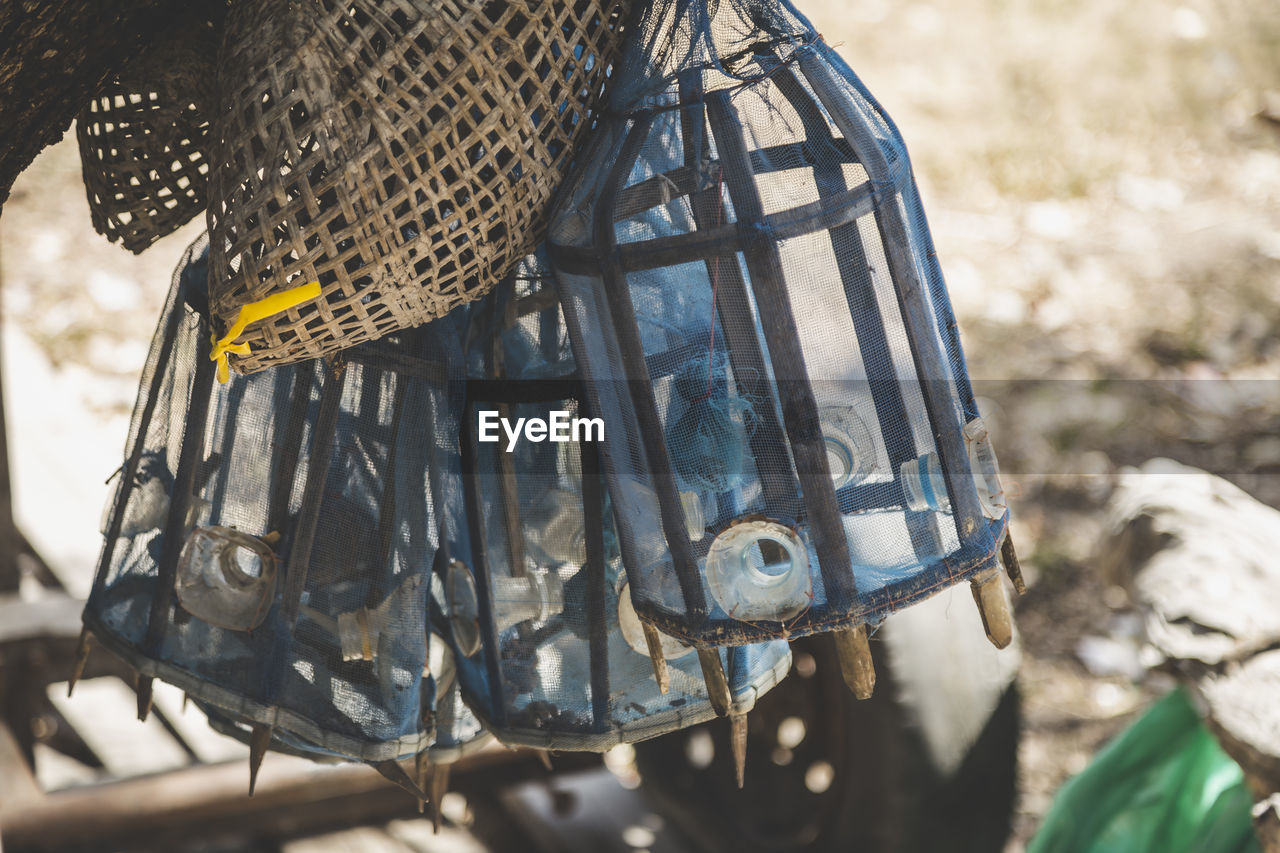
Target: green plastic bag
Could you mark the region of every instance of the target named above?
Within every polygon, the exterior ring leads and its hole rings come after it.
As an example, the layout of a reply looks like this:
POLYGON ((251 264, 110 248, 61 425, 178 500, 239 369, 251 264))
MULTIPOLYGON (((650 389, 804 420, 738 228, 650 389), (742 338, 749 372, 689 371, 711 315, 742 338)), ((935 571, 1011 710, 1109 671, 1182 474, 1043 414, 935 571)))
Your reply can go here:
POLYGON ((1061 788, 1041 828, 1028 847, 1026 853, 1258 853, 1259 845, 1251 825, 1252 798, 1237 764, 1220 749, 1181 688, 1162 699, 1097 756, 1091 765, 1061 788))

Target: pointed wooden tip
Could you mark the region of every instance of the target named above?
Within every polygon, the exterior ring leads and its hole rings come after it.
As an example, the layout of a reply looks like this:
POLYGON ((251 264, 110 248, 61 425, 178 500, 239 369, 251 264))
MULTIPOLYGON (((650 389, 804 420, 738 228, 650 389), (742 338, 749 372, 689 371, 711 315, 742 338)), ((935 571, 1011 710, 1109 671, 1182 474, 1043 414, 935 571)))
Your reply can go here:
POLYGON ((249 764, 250 774, 248 794, 251 798, 254 794, 258 774, 272 737, 273 727, 268 725, 256 724, 252 728, 249 743, 250 749, 249 764))
POLYGON ((427 795, 418 784, 404 769, 399 762, 393 759, 390 759, 375 763, 372 766, 385 778, 411 795, 418 800, 427 799, 427 795))
POLYGON ((697 652, 707 689, 710 702, 717 716, 723 717, 728 716, 732 700, 727 681, 718 650, 714 648, 710 649, 698 648, 697 652))
POLYGON ((747 746, 747 718, 745 714, 730 716, 731 734, 731 746, 735 767, 737 787, 741 790, 744 786, 747 746))
POLYGON ((1015 590, 1019 596, 1026 593, 1026 587, 1019 561, 1011 534, 1007 532, 1001 548, 1001 560, 1008 576, 1012 582, 1015 590))
POLYGON ((90 652, 90 632, 86 626, 81 631, 76 651, 72 672, 68 681, 67 697, 71 697, 76 684, 83 674, 90 652))
POLYGON ((670 681, 669 673, 666 659, 662 651, 661 637, 656 627, 641 620, 644 636, 653 668, 655 679, 661 694, 665 694, 669 691, 670 681))
POLYGON ((971 583, 971 590, 980 614, 986 636, 997 649, 1003 649, 1011 643, 1013 634, 1012 618, 1006 591, 1000 573, 994 570, 984 577, 974 579, 971 583))
POLYGON ((858 700, 869 699, 873 694, 876 681, 876 675, 865 623, 852 628, 833 632, 834 639, 844 681, 858 700))
POLYGON ((435 767, 432 774, 430 796, 432 808, 432 814, 433 832, 438 834, 441 823, 441 807, 444 797, 448 793, 451 765, 443 764, 435 767))
POLYGON ((546 750, 534 750, 542 765, 548 773, 554 772, 551 759, 550 752, 546 750))
POLYGON ((153 679, 150 677, 139 677, 136 694, 137 698, 137 717, 139 721, 144 722, 147 720, 152 706, 153 692, 153 679))
POLYGON ((181 710, 184 714, 187 710, 190 702, 190 698, 189 694, 184 691, 183 695, 183 699, 182 703, 181 710))
MULTIPOLYGON (((432 765, 429 760, 427 750, 424 749, 415 756, 415 774, 419 788, 423 790, 427 789, 432 765)), ((425 814, 426 799, 418 799, 418 814, 425 814)))

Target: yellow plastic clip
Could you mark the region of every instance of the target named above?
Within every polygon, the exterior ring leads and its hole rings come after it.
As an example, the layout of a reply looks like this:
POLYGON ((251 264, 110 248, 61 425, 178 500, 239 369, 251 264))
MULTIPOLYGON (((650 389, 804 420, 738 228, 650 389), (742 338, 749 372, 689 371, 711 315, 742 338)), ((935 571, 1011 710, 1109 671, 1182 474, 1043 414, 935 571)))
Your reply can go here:
POLYGON ((228 354, 247 355, 252 351, 247 343, 233 343, 244 331, 248 325, 288 310, 321 295, 320 282, 311 282, 269 296, 241 307, 235 322, 222 339, 214 339, 210 358, 217 363, 217 380, 224 385, 229 379, 229 369, 228 354))

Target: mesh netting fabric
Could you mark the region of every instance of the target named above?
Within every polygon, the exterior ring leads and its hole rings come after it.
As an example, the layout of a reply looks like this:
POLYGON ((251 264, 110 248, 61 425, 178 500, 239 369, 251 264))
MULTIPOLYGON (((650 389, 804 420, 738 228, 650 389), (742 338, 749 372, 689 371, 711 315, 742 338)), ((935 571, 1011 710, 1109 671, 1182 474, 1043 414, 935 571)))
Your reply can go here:
POLYGON ((317 360, 215 386, 205 303, 207 257, 203 241, 192 247, 177 274, 148 358, 116 488, 105 522, 103 554, 85 614, 86 626, 145 676, 160 677, 238 721, 274 726, 281 734, 338 755, 374 762, 417 752, 431 743, 434 685, 423 676, 427 657, 429 576, 439 539, 438 509, 428 487, 438 441, 456 441, 452 430, 437 431, 433 413, 450 411, 449 395, 460 373, 447 317, 428 336, 416 331, 351 350, 340 359, 317 360))
POLYGON ((219 59, 221 103, 212 144, 209 225, 213 245, 211 307, 219 332, 232 325, 241 306, 301 283, 319 281, 322 297, 250 328, 242 338, 253 352, 232 359, 240 373, 318 356, 427 321, 485 293, 542 237, 549 203, 604 86, 620 37, 625 0, 362 0, 297 4, 287 0, 233 2, 219 59))
MULTIPOLYGON (((424 755, 431 765, 450 764, 479 750, 490 741, 490 736, 464 702, 453 665, 452 654, 437 635, 433 633, 430 638, 431 675, 423 690, 434 693, 434 736, 424 755)), ((269 748, 273 751, 319 761, 339 761, 347 757, 309 741, 286 730, 274 728, 269 748)), ((253 721, 240 718, 216 706, 197 701, 199 707, 214 730, 248 744, 252 741, 253 721)))
POLYGON ((902 139, 881 107, 798 13, 783 0, 667 0, 649 6, 629 39, 606 110, 559 200, 548 239, 574 349, 594 412, 605 420, 604 464, 616 510, 619 544, 639 613, 669 634, 706 647, 878 623, 886 613, 996 567, 1008 519, 993 453, 970 389, 957 329, 902 139))
MULTIPOLYGON (((549 269, 533 257, 517 267, 515 275, 470 308, 467 338, 468 377, 457 472, 446 478, 445 489, 464 505, 467 528, 457 530, 450 560, 435 586, 441 610, 448 615, 465 698, 497 738, 507 743, 551 749, 603 751, 619 743, 639 741, 715 717, 695 649, 666 639, 670 691, 660 693, 640 623, 634 615, 597 451, 598 434, 593 432, 549 269), (513 444, 495 419, 549 424, 543 440, 528 432, 513 444)), ((727 672, 732 714, 745 712, 790 669, 789 647, 781 641, 726 650, 720 662, 727 672)))
POLYGON ((216 69, 214 61, 222 26, 221 6, 211 7, 211 19, 167 35, 163 41, 147 47, 81 111, 76 120, 76 131, 91 219, 96 230, 136 254, 206 210, 209 120, 214 110, 216 69))

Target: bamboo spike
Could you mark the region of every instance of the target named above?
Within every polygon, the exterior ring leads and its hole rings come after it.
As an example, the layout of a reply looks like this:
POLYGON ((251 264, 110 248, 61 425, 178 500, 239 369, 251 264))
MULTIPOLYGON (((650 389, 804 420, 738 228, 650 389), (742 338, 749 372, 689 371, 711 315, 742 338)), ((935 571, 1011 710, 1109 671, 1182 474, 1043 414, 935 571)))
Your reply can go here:
POLYGON ((554 772, 550 755, 550 752, 546 750, 535 750, 535 753, 548 773, 554 772))
POLYGON ((996 648, 1002 649, 1009 645, 1012 640, 1012 620, 1006 591, 999 571, 993 570, 984 577, 975 578, 971 583, 971 590, 981 616, 985 632, 988 638, 996 648))
POLYGON ((718 650, 714 648, 708 649, 698 648, 697 651, 708 693, 709 698, 716 715, 721 717, 728 716, 732 699, 718 650))
POLYGON ((1011 534, 1007 532, 1001 548, 1001 559, 1007 574, 1013 584, 1018 595, 1026 594, 1026 587, 1019 561, 1011 534))
POLYGON ((441 804, 448 791, 451 768, 450 764, 441 764, 434 768, 431 778, 431 789, 430 793, 432 808, 432 814, 433 832, 438 834, 441 823, 441 804))
MULTIPOLYGON (((427 788, 429 782, 428 777, 431 771, 431 764, 428 758, 427 750, 424 749, 418 753, 415 758, 415 766, 417 782, 419 787, 424 790, 427 788)), ((425 814, 426 799, 419 799, 418 804, 418 814, 425 814)))
POLYGON ((250 767, 249 794, 251 798, 254 794, 257 777, 266 752, 272 737, 273 727, 265 724, 254 724, 252 728, 249 741, 250 750, 249 763, 250 767))
POLYGON ((144 722, 147 720, 152 705, 153 691, 153 679, 150 677, 140 676, 138 680, 136 691, 137 701, 137 717, 139 721, 144 722))
POLYGON ((876 675, 865 622, 853 628, 832 632, 844 680, 857 699, 862 700, 870 698, 875 690, 876 675))
POLYGON ((666 660, 661 647, 661 638, 657 628, 645 621, 641 620, 644 635, 653 667, 655 679, 661 694, 665 694, 669 691, 670 679, 666 660))
POLYGON ((181 711, 184 713, 186 712, 190 701, 190 697, 188 693, 184 691, 183 694, 183 699, 181 711))
POLYGON ((77 682, 83 674, 90 651, 90 633, 88 627, 82 627, 76 651, 72 672, 68 682, 67 696, 70 698, 77 682))
POLYGON ((389 759, 373 764, 373 767, 385 778, 419 800, 427 799, 427 795, 415 781, 395 759, 389 759))
POLYGON ((743 789, 745 781, 745 771, 747 748, 747 714, 736 714, 730 716, 731 734, 731 747, 735 765, 737 788, 743 789))

